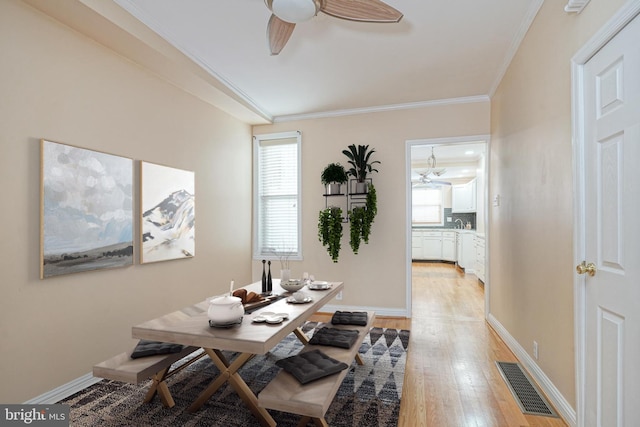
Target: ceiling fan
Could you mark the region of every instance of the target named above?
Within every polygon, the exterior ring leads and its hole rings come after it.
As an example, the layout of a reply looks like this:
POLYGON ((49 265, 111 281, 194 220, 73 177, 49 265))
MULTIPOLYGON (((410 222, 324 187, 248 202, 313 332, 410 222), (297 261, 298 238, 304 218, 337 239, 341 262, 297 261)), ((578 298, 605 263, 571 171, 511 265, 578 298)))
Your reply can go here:
POLYGON ((398 22, 403 17, 402 13, 380 0, 265 0, 266 5, 272 13, 267 29, 267 34, 271 55, 278 55, 288 41, 297 23, 303 22, 315 17, 319 11, 331 16, 352 21, 381 23, 398 22))
POLYGON ((431 174, 435 177, 440 177, 446 172, 446 168, 436 168, 436 158, 434 154, 434 149, 435 148, 431 147, 431 155, 427 159, 427 167, 428 169, 424 172, 420 173, 419 183, 423 184, 442 185, 451 185, 451 183, 446 181, 441 181, 432 179, 431 174))

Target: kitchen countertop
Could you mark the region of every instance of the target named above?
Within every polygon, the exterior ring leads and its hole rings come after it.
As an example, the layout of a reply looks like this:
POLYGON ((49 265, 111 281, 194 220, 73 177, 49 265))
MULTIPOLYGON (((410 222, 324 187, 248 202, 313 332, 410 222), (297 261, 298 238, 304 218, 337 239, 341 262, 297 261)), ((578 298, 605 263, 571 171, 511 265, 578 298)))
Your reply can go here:
POLYGON ((460 229, 440 227, 412 227, 412 230, 431 231, 452 231, 466 233, 476 232, 476 229, 460 229))

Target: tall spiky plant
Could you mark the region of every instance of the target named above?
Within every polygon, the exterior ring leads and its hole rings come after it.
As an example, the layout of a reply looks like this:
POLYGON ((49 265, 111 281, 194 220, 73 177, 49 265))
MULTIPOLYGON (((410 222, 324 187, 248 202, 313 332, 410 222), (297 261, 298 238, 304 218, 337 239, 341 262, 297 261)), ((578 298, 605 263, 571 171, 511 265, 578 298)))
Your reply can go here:
POLYGON ((357 179, 358 182, 365 182, 367 174, 379 171, 373 167, 373 165, 382 163, 379 161, 370 161, 370 157, 375 152, 375 148, 369 151, 369 145, 357 145, 353 144, 348 146, 348 150, 342 150, 343 154, 349 159, 348 162, 352 167, 346 173, 357 179))

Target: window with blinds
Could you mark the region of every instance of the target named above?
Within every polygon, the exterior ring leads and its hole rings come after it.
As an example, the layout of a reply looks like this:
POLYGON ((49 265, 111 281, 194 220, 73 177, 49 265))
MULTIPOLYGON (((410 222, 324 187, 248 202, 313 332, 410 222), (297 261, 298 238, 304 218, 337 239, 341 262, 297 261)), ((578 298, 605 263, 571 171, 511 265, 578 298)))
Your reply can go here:
POLYGON ((443 192, 441 187, 414 187, 412 190, 412 223, 416 225, 443 225, 443 192))
POLYGON ((300 198, 300 153, 301 137, 299 132, 281 133, 254 136, 254 259, 280 259, 284 256, 288 259, 301 259, 300 225, 301 221, 300 198))

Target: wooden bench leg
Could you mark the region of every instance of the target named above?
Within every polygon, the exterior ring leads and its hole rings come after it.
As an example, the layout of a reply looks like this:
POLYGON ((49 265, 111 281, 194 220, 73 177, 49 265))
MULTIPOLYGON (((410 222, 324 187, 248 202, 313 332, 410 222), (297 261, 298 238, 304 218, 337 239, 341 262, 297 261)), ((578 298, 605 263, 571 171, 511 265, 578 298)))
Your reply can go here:
POLYGON ((306 346, 309 342, 309 340, 306 335, 299 326, 298 328, 297 328, 293 331, 294 333, 302 343, 302 344, 306 346))
POLYGON ((166 407, 171 408, 176 405, 172 396, 165 381, 165 380, 170 369, 170 367, 167 367, 159 372, 153 376, 152 380, 152 384, 149 389, 144 399, 144 403, 150 403, 154 396, 158 394, 160 398, 162 403, 166 407))
POLYGON ((364 362, 359 353, 357 353, 355 357, 355 361, 356 361, 358 365, 364 365, 364 362))

